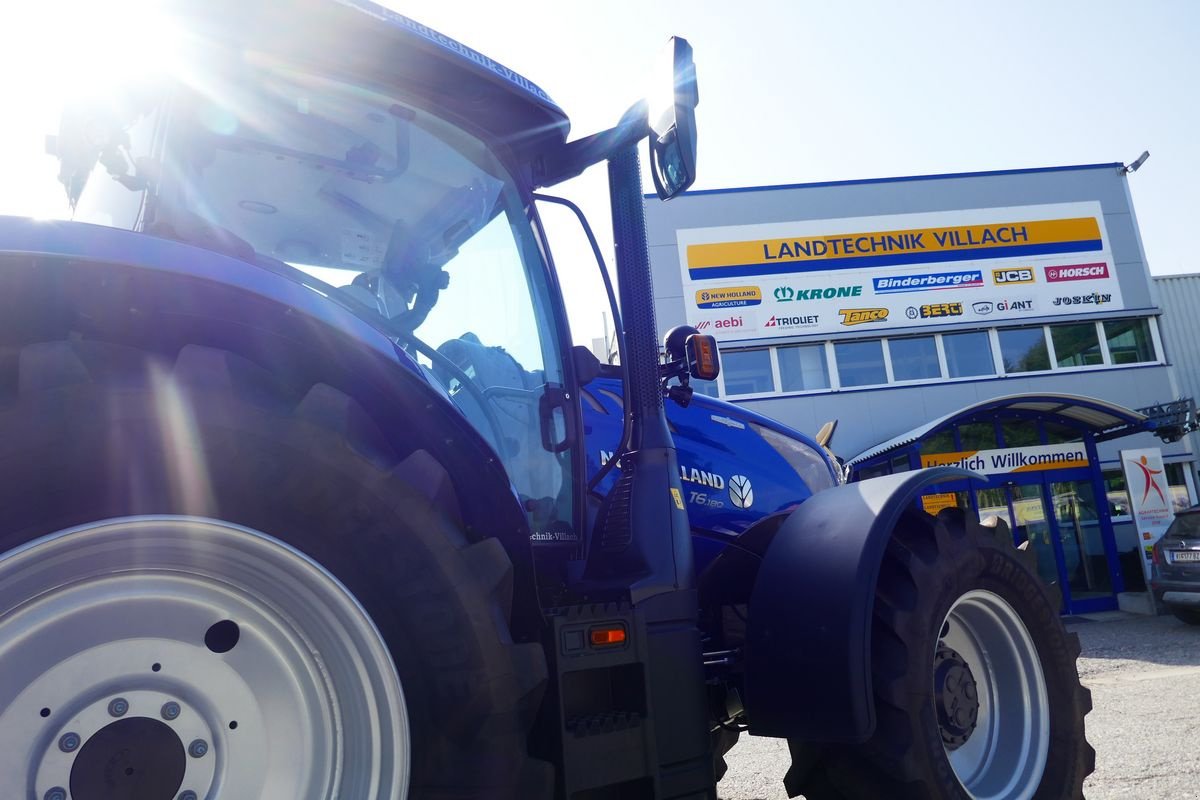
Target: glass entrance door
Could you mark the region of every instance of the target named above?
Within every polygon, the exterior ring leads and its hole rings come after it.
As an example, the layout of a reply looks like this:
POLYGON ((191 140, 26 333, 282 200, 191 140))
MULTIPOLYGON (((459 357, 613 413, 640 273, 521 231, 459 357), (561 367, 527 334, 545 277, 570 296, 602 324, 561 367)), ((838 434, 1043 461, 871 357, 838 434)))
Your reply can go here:
POLYGON ((1077 481, 1049 482, 1051 502, 1063 555, 1063 565, 1073 606, 1079 605, 1082 601, 1113 597, 1113 587, 1109 555, 1104 545, 1099 514, 1091 481, 1077 481))
POLYGON ((974 490, 976 505, 981 520, 995 515, 1008 523, 1017 547, 1027 541, 1036 558, 1037 573, 1042 580, 1057 587, 1062 592, 1064 613, 1078 613, 1116 608, 1114 575, 1117 568, 1112 546, 1107 548, 1101 511, 1096 504, 1092 482, 1067 470, 1036 476, 1006 476, 1002 484, 974 490), (1055 481, 1056 477, 1079 479, 1055 481))

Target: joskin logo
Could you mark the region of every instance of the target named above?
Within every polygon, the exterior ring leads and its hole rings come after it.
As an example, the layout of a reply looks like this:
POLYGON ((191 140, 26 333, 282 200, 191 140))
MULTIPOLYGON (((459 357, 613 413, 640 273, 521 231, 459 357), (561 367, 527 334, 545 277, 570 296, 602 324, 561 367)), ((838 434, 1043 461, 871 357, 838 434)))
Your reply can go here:
POLYGON ((741 307, 759 305, 763 300, 761 289, 757 286, 742 286, 696 291, 695 298, 697 307, 704 309, 741 307))
POLYGON ((866 308, 864 309, 839 309, 838 314, 842 316, 842 320, 840 324, 844 326, 852 326, 869 323, 882 322, 888 320, 889 309, 885 308, 866 308))
POLYGON ((818 325, 820 317, 819 315, 808 315, 788 316, 772 315, 768 321, 764 324, 764 328, 771 328, 775 327, 784 328, 797 328, 812 327, 818 325))
POLYGON ((1092 292, 1086 295, 1064 296, 1057 297, 1053 299, 1052 304, 1056 306, 1069 305, 1102 305, 1112 302, 1112 294, 1092 292))
POLYGON ((927 304, 918 307, 907 307, 906 316, 911 319, 923 319, 962 316, 963 312, 963 304, 959 302, 947 302, 943 303, 927 304))
POLYGON ((1044 268, 1045 279, 1049 282, 1057 282, 1106 278, 1110 276, 1106 263, 1096 263, 1049 267, 1044 268))
POLYGON ((978 270, 910 275, 898 277, 873 278, 873 286, 875 294, 886 294, 945 289, 980 287, 984 285, 982 271, 978 270))
POLYGON ((992 270, 992 274, 993 282, 997 285, 1006 285, 1030 283, 1035 282, 1035 276, 1032 268, 1021 267, 1023 268, 996 269, 992 270))
POLYGON ((796 302, 825 299, 861 297, 863 287, 860 285, 850 286, 825 287, 817 288, 797 288, 786 286, 777 287, 772 293, 778 302, 796 302))

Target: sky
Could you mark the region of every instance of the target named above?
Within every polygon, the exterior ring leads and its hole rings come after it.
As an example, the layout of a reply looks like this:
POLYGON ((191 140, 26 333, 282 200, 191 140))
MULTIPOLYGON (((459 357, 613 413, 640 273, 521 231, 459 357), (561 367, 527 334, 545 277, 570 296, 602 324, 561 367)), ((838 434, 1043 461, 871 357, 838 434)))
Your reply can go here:
MULTIPOLYGON (((420 0, 387 3, 512 68, 544 87, 572 119, 574 137, 612 126, 625 108, 644 94, 656 58, 670 34, 686 36, 694 47, 699 84, 697 189, 1130 161, 1147 149, 1152 156, 1129 180, 1150 272, 1160 274, 1200 271, 1190 240, 1200 187, 1200 46, 1200 3, 1172 0, 1146 2, 1011 0, 1004 2, 809 2, 805 0, 615 0, 587 4, 568 0, 420 0)), ((52 215, 61 202, 52 160, 42 154, 42 138, 55 127, 54 96, 87 76, 63 67, 79 30, 87 30, 105 4, 77 0, 72 13, 61 4, 4 4, 0 17, 0 96, 6 110, 0 130, 0 213, 52 215)), ((596 168, 557 190, 582 204, 603 240, 610 240, 603 170, 596 168)), ((565 287, 577 341, 596 334, 602 307, 590 285, 566 274, 565 287)), ((115 54, 144 62, 153 45, 130 38, 114 43, 115 54)), ((577 242, 562 245, 571 262, 588 256, 577 242)))

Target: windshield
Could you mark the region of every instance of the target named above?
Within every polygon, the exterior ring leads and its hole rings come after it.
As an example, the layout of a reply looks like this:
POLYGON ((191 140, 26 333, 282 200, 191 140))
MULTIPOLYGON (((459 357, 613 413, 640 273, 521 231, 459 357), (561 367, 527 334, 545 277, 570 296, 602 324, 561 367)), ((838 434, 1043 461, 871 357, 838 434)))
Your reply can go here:
POLYGON ((535 535, 573 542, 569 455, 546 448, 562 438, 562 414, 546 413, 544 397, 563 384, 562 359, 552 321, 550 291, 525 204, 513 178, 482 141, 416 104, 375 90, 243 57, 207 72, 204 83, 140 92, 116 114, 121 129, 77 196, 76 219, 133 228, 203 246, 300 277, 300 272, 337 289, 329 293, 389 329, 501 456, 531 518, 535 535))

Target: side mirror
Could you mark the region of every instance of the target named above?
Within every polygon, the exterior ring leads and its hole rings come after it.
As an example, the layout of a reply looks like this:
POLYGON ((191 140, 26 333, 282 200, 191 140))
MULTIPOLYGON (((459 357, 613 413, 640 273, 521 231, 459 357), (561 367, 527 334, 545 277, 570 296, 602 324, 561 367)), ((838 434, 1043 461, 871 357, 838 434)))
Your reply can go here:
POLYGON ((667 200, 685 191, 695 180, 697 145, 694 108, 698 105, 698 92, 692 47, 684 38, 672 37, 664 54, 666 63, 658 68, 655 81, 670 81, 656 86, 648 100, 649 143, 651 170, 657 193, 661 199, 667 200))
POLYGON ((720 370, 718 346, 715 337, 700 334, 691 326, 681 325, 671 329, 665 337, 664 346, 669 360, 685 364, 689 377, 699 380, 712 381, 718 377, 720 370))

